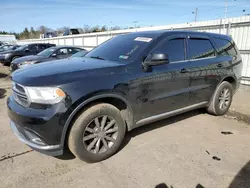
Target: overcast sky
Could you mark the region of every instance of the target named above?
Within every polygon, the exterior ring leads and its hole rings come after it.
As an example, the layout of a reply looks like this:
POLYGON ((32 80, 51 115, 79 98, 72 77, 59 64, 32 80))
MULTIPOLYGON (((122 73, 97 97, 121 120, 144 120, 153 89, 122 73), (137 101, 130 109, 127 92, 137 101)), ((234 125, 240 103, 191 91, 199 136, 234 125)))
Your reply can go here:
MULTIPOLYGON (((125 27, 137 25, 143 26, 160 25, 189 22, 194 20, 194 16, 192 13, 198 6, 198 20, 218 19, 224 17, 225 0, 126 0, 122 1, 108 0, 40 0, 0 0, 0 30, 21 32, 26 27, 30 28, 32 25, 35 29, 41 25, 44 25, 53 29, 59 28, 64 26, 68 26, 72 28, 77 27, 84 27, 84 25, 94 26, 99 25, 105 25, 109 27, 119 25, 117 26, 125 27)), ((228 17, 241 16, 245 14, 250 14, 250 0, 228 0, 229 4, 228 11, 228 17), (245 12, 241 11, 245 9, 245 12)))

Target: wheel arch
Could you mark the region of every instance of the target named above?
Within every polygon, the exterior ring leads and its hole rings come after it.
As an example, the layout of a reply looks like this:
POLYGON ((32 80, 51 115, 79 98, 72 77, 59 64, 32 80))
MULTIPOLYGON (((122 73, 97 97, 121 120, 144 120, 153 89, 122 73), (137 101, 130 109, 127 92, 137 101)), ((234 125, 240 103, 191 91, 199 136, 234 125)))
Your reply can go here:
POLYGON ((218 85, 218 86, 224 81, 226 81, 230 83, 230 85, 231 83, 235 92, 237 82, 236 79, 237 81, 236 77, 231 75, 232 76, 227 76, 222 79, 222 80, 218 85))
POLYGON ((69 116, 67 119, 63 129, 61 140, 61 144, 62 148, 64 148, 67 140, 68 134, 72 125, 72 123, 82 111, 88 108, 89 106, 100 103, 108 103, 113 105, 118 108, 121 112, 121 114, 126 123, 126 127, 127 131, 128 131, 132 130, 133 122, 134 124, 133 116, 133 112, 131 106, 126 99, 122 96, 118 94, 100 94, 89 98, 80 103, 73 111, 69 116))

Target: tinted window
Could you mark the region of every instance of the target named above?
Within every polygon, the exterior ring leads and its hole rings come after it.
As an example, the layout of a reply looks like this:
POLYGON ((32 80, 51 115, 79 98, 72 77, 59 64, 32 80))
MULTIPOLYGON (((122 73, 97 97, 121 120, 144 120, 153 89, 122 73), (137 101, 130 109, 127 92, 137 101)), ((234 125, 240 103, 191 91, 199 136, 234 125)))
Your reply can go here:
POLYGON ((128 35, 120 35, 113 38, 102 44, 94 49, 85 56, 91 58, 95 57, 99 57, 108 60, 113 61, 126 62, 130 62, 135 60, 140 54, 142 52, 152 43, 153 39, 150 35, 138 36, 138 34, 130 34, 128 35))
POLYGON ((177 39, 172 39, 164 42, 154 49, 153 53, 161 53, 168 54, 170 62, 181 61, 185 60, 185 40, 182 38, 175 38, 177 39))
POLYGON ((43 50, 47 48, 47 46, 43 44, 39 44, 41 45, 38 45, 39 50, 43 50))
POLYGON ((57 52, 57 55, 67 55, 68 53, 67 49, 65 48, 61 48, 63 49, 59 49, 57 52))
POLYGON ((37 51, 38 48, 37 45, 31 45, 28 49, 31 51, 37 51))
POLYGON ((205 39, 191 38, 189 41, 189 50, 190 48, 189 55, 189 59, 197 59, 211 57, 215 56, 215 51, 210 41, 211 40, 205 39))
POLYGON ((68 53, 72 55, 73 54, 77 53, 77 52, 81 51, 81 49, 75 48, 69 48, 68 51, 68 53))
POLYGON ((56 48, 52 47, 50 48, 48 48, 37 54, 38 55, 48 57, 51 55, 52 55, 53 52, 55 52, 56 48))
POLYGON ((218 48, 218 54, 221 55, 230 55, 234 56, 237 55, 237 51, 235 49, 235 44, 233 44, 229 41, 225 39, 218 38, 214 38, 216 44, 218 48))

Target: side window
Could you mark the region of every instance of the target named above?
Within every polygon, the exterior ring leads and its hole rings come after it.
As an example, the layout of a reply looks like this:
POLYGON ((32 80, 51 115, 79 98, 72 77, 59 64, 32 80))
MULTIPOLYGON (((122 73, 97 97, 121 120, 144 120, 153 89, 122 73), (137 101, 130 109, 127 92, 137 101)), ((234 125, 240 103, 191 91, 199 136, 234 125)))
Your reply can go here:
POLYGON ((73 48, 68 48, 68 52, 71 56, 72 55, 80 51, 81 51, 81 49, 73 48))
POLYGON ((218 38, 214 38, 214 40, 216 44, 218 47, 218 54, 223 56, 228 55, 234 56, 237 55, 237 52, 235 48, 235 44, 233 44, 229 41, 225 39, 218 38))
POLYGON ((60 56, 67 55, 68 53, 67 48, 62 48, 57 51, 57 55, 60 56))
POLYGON ((42 50, 46 49, 46 45, 42 44, 41 44, 38 46, 40 51, 42 51, 42 50))
POLYGON ((185 60, 185 39, 183 38, 174 38, 176 39, 172 39, 165 41, 158 46, 154 49, 153 53, 161 53, 168 54, 170 63, 172 62, 181 61, 185 60))
POLYGON ((32 52, 36 52, 38 48, 37 45, 32 45, 27 48, 32 52))
POLYGON ((197 59, 211 57, 215 56, 215 51, 209 39, 194 38, 190 38, 189 41, 189 59, 197 59))

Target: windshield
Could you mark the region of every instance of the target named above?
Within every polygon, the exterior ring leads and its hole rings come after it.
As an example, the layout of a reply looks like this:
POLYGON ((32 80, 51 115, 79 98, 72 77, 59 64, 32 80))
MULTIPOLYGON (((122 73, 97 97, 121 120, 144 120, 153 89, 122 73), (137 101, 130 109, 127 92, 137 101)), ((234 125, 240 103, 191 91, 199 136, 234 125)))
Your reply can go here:
POLYGON ((83 51, 78 52, 71 56, 71 58, 80 57, 84 57, 86 55, 87 51, 83 50, 83 51))
POLYGON ((27 46, 28 48, 28 44, 21 46, 15 50, 22 50, 26 48, 27 46))
POLYGON ((139 36, 135 34, 134 35, 130 34, 131 35, 121 35, 114 38, 108 41, 97 47, 88 53, 85 57, 114 61, 123 62, 131 62, 135 60, 136 60, 142 51, 146 49, 152 41, 153 40, 152 36, 148 37, 143 36, 139 36))
POLYGON ((55 52, 56 48, 53 47, 46 49, 36 55, 48 57, 53 53, 55 52))

